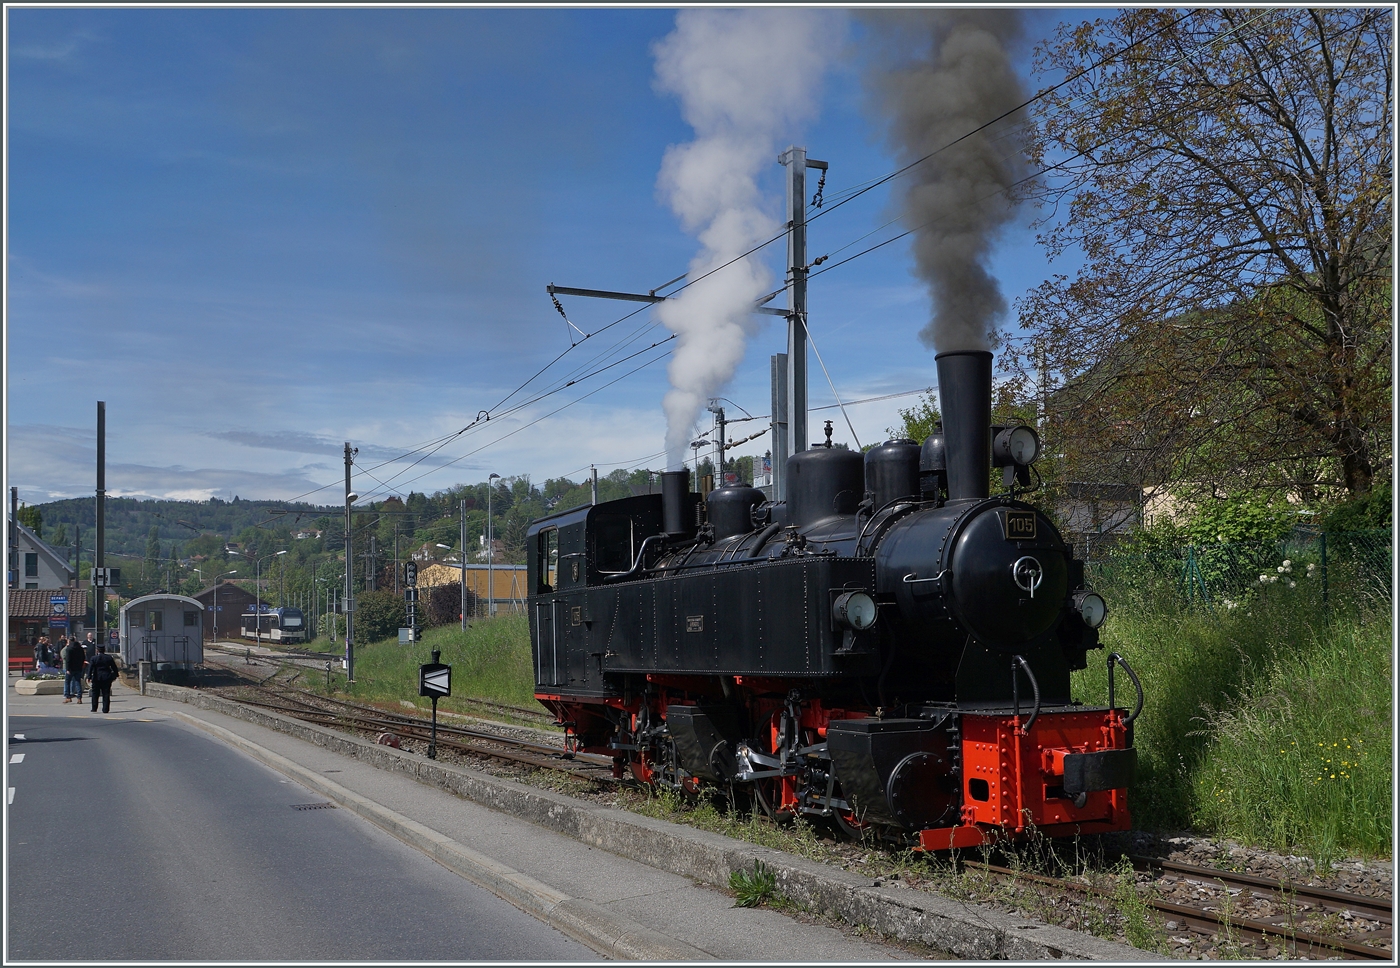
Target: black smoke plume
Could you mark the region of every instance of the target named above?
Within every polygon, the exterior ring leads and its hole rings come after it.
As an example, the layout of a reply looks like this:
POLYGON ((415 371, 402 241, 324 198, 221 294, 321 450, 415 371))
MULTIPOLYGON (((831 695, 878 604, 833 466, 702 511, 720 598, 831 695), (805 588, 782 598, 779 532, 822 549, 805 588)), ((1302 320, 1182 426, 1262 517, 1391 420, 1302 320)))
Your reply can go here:
POLYGON ((888 123, 887 136, 903 165, 938 152, 899 179, 902 220, 913 232, 917 273, 928 286, 933 304, 931 321, 920 333, 921 340, 941 352, 990 348, 991 336, 1007 305, 985 263, 1000 228, 1015 216, 1016 205, 1009 188, 1026 173, 1022 111, 968 138, 962 136, 1023 103, 1027 99, 1007 49, 1021 36, 1021 14, 1012 10, 958 10, 879 11, 863 18, 880 43, 867 75, 870 91, 888 123))

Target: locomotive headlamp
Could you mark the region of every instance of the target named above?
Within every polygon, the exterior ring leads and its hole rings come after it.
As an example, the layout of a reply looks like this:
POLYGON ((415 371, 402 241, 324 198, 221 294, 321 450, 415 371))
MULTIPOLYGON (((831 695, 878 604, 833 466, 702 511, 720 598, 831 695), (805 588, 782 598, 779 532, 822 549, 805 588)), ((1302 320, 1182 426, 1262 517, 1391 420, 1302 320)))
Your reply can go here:
POLYGON ((877 605, 868 593, 856 591, 843 593, 836 598, 833 604, 833 618, 837 624, 855 631, 862 631, 868 629, 875 623, 877 615, 877 605))
POLYGON ((1021 425, 1002 429, 995 437, 992 448, 993 462, 994 466, 1029 466, 1038 458, 1040 449, 1040 440, 1035 430, 1029 426, 1021 425))
POLYGON ((1073 606, 1080 615, 1085 624, 1091 629, 1096 629, 1100 627, 1106 618, 1107 610, 1106 604, 1102 597, 1093 592, 1082 591, 1076 593, 1073 597, 1073 606))

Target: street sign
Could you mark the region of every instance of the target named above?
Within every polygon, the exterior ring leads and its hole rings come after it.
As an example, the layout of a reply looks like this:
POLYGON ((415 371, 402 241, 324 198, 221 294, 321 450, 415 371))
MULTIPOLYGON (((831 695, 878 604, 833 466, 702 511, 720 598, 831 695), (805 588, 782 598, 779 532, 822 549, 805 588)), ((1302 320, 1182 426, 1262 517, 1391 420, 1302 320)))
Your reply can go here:
POLYGON ((411 627, 401 627, 398 631, 398 643, 401 645, 410 644, 413 640, 412 636, 413 630, 411 627))
POLYGON ((220 611, 220 612, 224 610, 224 606, 209 606, 208 609, 210 611, 220 611))
POLYGON ((65 596, 50 596, 50 605, 51 615, 57 617, 65 617, 67 613, 68 598, 65 596))
POLYGON ((410 588, 416 587, 417 571, 417 563, 410 561, 405 563, 404 568, 404 584, 410 588))
POLYGON ((445 697, 450 696, 450 684, 451 666, 434 662, 420 666, 420 696, 431 697, 445 697))

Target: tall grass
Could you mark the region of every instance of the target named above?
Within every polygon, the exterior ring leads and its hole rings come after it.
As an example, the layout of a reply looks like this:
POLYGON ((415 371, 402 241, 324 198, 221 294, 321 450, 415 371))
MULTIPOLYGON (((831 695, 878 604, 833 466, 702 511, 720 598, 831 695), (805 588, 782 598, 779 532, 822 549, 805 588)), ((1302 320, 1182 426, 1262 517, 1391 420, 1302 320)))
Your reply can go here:
POLYGON ((1204 717, 1210 743, 1194 781, 1197 822, 1223 834, 1279 849, 1300 846, 1316 857, 1329 860, 1348 850, 1386 856, 1391 850, 1392 757, 1391 646, 1388 628, 1373 624, 1323 630, 1298 650, 1278 657, 1265 674, 1255 679, 1239 704, 1204 717))
MULTIPOLYGON (((1145 688, 1145 708, 1134 729, 1140 759, 1138 777, 1130 793, 1136 826, 1151 829, 1192 828, 1274 848, 1301 848, 1323 861, 1346 851, 1389 856, 1391 832, 1391 624, 1387 608, 1323 611, 1316 589, 1273 584, 1258 588, 1244 601, 1211 609, 1185 607, 1177 594, 1156 594, 1152 582, 1104 590, 1116 606, 1103 630, 1104 652, 1090 654, 1090 669, 1075 674, 1075 695, 1097 703, 1106 697, 1105 652, 1120 651, 1139 674, 1145 688)), ((1131 702, 1131 685, 1118 676, 1118 703, 1131 702)))
POLYGON ((464 701, 465 697, 483 698, 530 708, 538 706, 533 697, 533 668, 528 636, 528 623, 524 616, 511 615, 474 621, 464 633, 456 625, 425 629, 422 642, 401 646, 395 638, 355 646, 355 682, 347 685, 342 674, 333 678, 333 687, 361 701, 418 700, 419 665, 430 662, 433 649, 440 650, 440 661, 452 666, 452 697, 439 701, 439 708, 466 711, 469 707, 464 701))

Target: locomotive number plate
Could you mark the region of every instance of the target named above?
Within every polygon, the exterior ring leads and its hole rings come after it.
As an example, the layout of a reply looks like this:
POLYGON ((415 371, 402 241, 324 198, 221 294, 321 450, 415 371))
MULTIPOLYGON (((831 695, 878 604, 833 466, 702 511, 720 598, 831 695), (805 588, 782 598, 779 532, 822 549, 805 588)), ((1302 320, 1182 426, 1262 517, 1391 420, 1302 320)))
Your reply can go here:
POLYGON ((1006 540, 1034 540, 1037 536, 1037 517, 1035 511, 1006 510, 1004 514, 1004 533, 1006 540))
POLYGON ((686 630, 688 633, 693 632, 697 633, 703 631, 703 615, 692 615, 686 617, 686 630))
POLYGON ((578 626, 582 624, 581 611, 581 606, 575 606, 571 608, 571 624, 574 626, 578 626))

